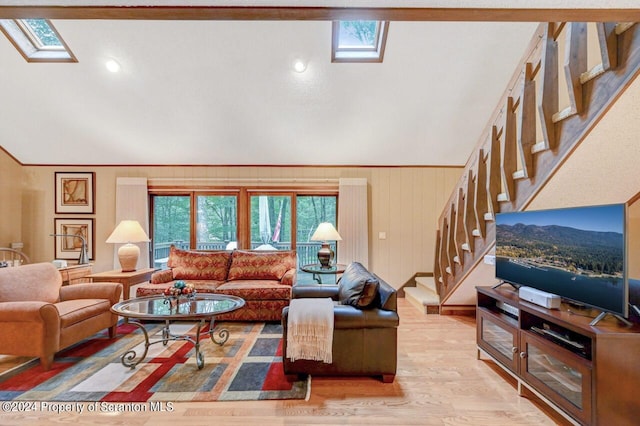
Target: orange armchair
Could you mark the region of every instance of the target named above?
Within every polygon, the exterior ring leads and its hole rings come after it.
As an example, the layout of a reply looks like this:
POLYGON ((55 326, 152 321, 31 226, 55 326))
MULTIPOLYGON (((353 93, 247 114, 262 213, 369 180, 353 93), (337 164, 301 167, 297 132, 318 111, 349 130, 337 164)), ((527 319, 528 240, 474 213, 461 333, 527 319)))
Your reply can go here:
POLYGON ((118 316, 110 312, 111 306, 119 301, 122 293, 122 285, 118 283, 87 283, 62 287, 62 279, 57 269, 51 263, 38 263, 18 267, 0 268, 0 353, 10 355, 39 357, 44 370, 50 369, 55 353, 108 327, 110 337, 115 337, 118 316))

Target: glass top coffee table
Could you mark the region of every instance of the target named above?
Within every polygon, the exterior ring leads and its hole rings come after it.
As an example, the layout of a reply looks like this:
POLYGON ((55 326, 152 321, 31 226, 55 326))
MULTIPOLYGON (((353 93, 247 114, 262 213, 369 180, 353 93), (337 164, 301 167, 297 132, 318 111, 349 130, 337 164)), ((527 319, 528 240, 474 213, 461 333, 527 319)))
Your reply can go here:
POLYGON ((246 303, 243 299, 235 296, 205 293, 192 296, 166 297, 162 295, 137 298, 123 301, 112 306, 112 312, 129 320, 129 323, 136 326, 142 330, 145 338, 145 347, 144 352, 139 358, 134 350, 127 351, 121 358, 122 364, 133 369, 138 364, 146 357, 149 346, 161 342, 165 347, 170 340, 183 340, 192 342, 195 348, 196 362, 198 369, 202 369, 204 365, 204 356, 200 351, 200 335, 209 335, 212 341, 219 345, 223 345, 228 339, 230 332, 226 329, 214 330, 215 317, 220 314, 230 312, 241 308, 246 303), (197 320, 197 330, 195 335, 175 335, 170 332, 170 322, 179 320, 197 320), (150 341, 145 325, 141 322, 147 320, 166 322, 162 331, 162 340, 150 341), (203 333, 205 323, 209 321, 209 329, 203 333))

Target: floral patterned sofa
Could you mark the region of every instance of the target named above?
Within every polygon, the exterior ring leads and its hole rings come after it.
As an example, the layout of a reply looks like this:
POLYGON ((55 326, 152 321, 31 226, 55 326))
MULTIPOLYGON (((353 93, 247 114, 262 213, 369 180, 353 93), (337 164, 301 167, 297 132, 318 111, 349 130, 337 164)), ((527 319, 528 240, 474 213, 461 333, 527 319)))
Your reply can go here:
POLYGON ((183 250, 171 246, 167 265, 169 269, 158 271, 152 275, 150 283, 137 286, 136 293, 138 297, 160 294, 177 280, 192 284, 199 293, 217 293, 237 296, 245 299, 245 306, 238 310, 217 316, 216 319, 225 320, 256 321, 280 321, 283 307, 288 306, 291 298, 291 288, 295 284, 297 275, 296 251, 246 251, 242 250, 224 251, 207 251, 183 250))

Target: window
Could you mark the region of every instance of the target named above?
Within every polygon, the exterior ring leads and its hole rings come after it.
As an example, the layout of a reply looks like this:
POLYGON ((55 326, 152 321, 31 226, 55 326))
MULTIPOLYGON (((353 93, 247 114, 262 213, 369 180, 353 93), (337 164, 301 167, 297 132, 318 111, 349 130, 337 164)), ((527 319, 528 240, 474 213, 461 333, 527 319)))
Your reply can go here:
POLYGON ((332 28, 332 62, 382 62, 383 58, 389 22, 387 21, 353 20, 355 21, 334 21, 332 28))
MULTIPOLYGON (((318 241, 311 241, 311 237, 321 222, 329 222, 336 226, 337 218, 337 197, 332 195, 331 196, 319 195, 302 195, 297 197, 297 205, 296 209, 297 215, 297 251, 300 265, 310 264, 318 262, 317 253, 321 246, 322 242, 318 241)), ((330 241, 329 243, 333 251, 337 253, 336 241, 330 241)))
POLYGON ((291 215, 291 196, 273 195, 251 195, 251 249, 270 249, 287 250, 291 249, 293 241, 291 237, 291 230, 292 226, 291 215))
POLYGON ((68 48, 50 21, 45 19, 24 19, 16 20, 6 19, 0 21, 0 28, 28 62, 77 62, 75 57, 68 48))
POLYGON ((237 196, 233 195, 196 195, 197 208, 196 215, 196 246, 199 249, 212 250, 219 250, 232 249, 237 247, 237 196))
MULTIPOLYGON (((321 241, 309 241, 320 222, 332 222, 335 226, 337 219, 337 189, 313 190, 294 189, 288 190, 266 191, 256 188, 227 188, 213 192, 190 191, 166 193, 150 191, 152 252, 153 267, 165 268, 169 253, 169 249, 172 244, 181 249, 218 250, 245 249, 296 250, 300 264, 316 263, 321 241)), ((335 242, 332 242, 332 249, 336 251, 335 242)))
POLYGON ((162 268, 166 267, 166 263, 169 255, 169 249, 172 244, 179 248, 186 249, 190 248, 191 220, 191 199, 190 195, 160 195, 151 197, 152 227, 152 261, 154 267, 162 268))

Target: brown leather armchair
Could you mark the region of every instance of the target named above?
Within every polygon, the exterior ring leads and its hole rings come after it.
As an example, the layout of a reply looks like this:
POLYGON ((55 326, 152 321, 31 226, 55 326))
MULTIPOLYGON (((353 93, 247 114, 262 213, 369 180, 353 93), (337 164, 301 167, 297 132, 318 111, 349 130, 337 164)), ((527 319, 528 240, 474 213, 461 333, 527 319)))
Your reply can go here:
MULTIPOLYGON (((378 277, 372 274, 380 282, 373 303, 367 307, 359 308, 351 305, 335 304, 334 309, 334 325, 332 363, 300 359, 293 361, 286 357, 287 339, 287 327, 289 307, 284 308, 282 317, 283 333, 283 365, 285 373, 291 380, 299 375, 326 376, 381 376, 383 382, 389 383, 394 381, 397 365, 397 328, 399 324, 399 317, 397 313, 397 301, 395 289, 378 277)), ((342 296, 339 285, 295 285, 292 290, 292 298, 331 298, 337 302, 342 296)))
POLYGON ((62 279, 57 269, 51 263, 38 263, 18 267, 0 268, 0 353, 21 356, 36 356, 40 358, 43 369, 48 370, 51 366, 55 353, 108 327, 110 337, 115 337, 118 316, 110 312, 111 306, 119 301, 122 293, 122 285, 118 283, 84 283, 62 287, 62 279))

